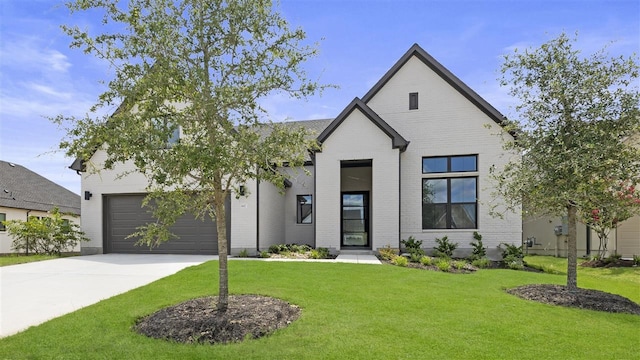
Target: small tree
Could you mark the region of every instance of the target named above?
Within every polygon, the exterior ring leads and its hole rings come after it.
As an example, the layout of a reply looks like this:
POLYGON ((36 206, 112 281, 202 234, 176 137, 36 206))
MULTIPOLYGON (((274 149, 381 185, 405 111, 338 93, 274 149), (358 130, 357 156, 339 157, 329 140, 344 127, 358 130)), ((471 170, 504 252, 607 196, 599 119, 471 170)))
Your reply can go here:
POLYGON ((9 236, 13 238, 12 249, 16 251, 24 251, 27 255, 31 252, 38 254, 56 255, 60 256, 62 252, 73 250, 80 242, 89 240, 81 230, 77 224, 63 218, 63 215, 57 207, 49 211, 49 216, 40 218, 31 215, 27 221, 19 220, 10 220, 4 222, 6 226, 9 236))
POLYGON ((584 58, 572 46, 572 41, 563 34, 533 50, 518 51, 506 56, 502 69, 501 85, 510 87, 510 94, 521 100, 516 109, 520 118, 510 123, 511 130, 518 132, 516 140, 504 144, 506 149, 519 151, 523 155, 521 161, 512 161, 500 172, 493 172, 499 191, 513 207, 521 204, 532 213, 554 215, 568 214, 568 256, 567 289, 577 289, 577 260, 576 223, 579 214, 587 214, 600 206, 594 206, 592 199, 599 199, 603 187, 594 185, 594 180, 600 184, 605 178, 609 183, 621 182, 640 183, 640 150, 625 141, 640 132, 640 93, 638 89, 639 66, 636 58, 610 57, 603 50, 584 58))
POLYGON ((607 253, 608 238, 611 230, 617 227, 619 223, 628 219, 634 215, 634 213, 640 205, 640 189, 630 182, 620 181, 616 182, 608 179, 592 179, 591 186, 600 191, 595 191, 593 197, 588 200, 585 206, 587 209, 591 208, 591 211, 582 212, 579 214, 582 221, 595 231, 599 239, 599 245, 596 257, 601 260, 607 253))
POLYGON ((228 303, 227 240, 224 200, 249 180, 269 181, 282 189, 285 176, 277 169, 284 164, 293 167, 302 166, 309 151, 317 146, 304 129, 271 124, 261 102, 267 95, 282 94, 302 99, 323 88, 307 78, 301 64, 317 53, 314 47, 300 44, 305 38, 304 30, 291 28, 268 0, 130 0, 126 6, 114 0, 77 0, 66 3, 71 12, 97 10, 103 13, 103 34, 93 35, 76 27, 62 26, 66 33, 73 37, 72 45, 112 64, 116 75, 93 109, 109 107, 115 102, 123 102, 118 110, 108 118, 56 118, 59 123, 70 123, 68 137, 61 145, 68 155, 89 161, 96 148, 104 149, 106 160, 97 168, 114 169, 116 164, 129 161, 148 179, 148 196, 144 203, 151 206, 158 221, 140 229, 140 242, 149 246, 159 245, 172 237, 169 227, 183 214, 189 212, 202 219, 216 219, 219 259, 219 282, 218 311, 226 311, 228 303), (167 143, 177 132, 180 139, 174 143, 167 143))

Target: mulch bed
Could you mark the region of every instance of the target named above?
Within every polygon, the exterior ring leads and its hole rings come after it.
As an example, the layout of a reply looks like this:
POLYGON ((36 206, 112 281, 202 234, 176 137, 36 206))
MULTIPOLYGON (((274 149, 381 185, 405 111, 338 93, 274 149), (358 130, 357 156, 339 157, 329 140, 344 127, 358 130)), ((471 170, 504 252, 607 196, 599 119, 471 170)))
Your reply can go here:
POLYGON ((579 264, 580 266, 594 268, 599 268, 603 267, 607 268, 616 267, 631 267, 635 266, 634 260, 618 259, 613 260, 609 259, 602 259, 598 260, 592 260, 583 262, 579 264))
POLYGON ((279 299, 257 295, 235 295, 230 297, 227 312, 221 313, 216 308, 217 297, 207 297, 190 300, 161 310, 139 320, 134 327, 135 331, 149 337, 168 340, 183 343, 208 343, 213 344, 237 342, 247 339, 253 339, 268 335, 277 329, 286 327, 298 318, 301 312, 300 308, 279 299))
POLYGON ((575 291, 569 291, 565 286, 546 284, 534 284, 532 285, 527 285, 507 290, 508 293, 515 295, 521 298, 548 304, 614 313, 624 313, 640 315, 640 305, 622 296, 601 291, 596 290, 579 288, 575 291))

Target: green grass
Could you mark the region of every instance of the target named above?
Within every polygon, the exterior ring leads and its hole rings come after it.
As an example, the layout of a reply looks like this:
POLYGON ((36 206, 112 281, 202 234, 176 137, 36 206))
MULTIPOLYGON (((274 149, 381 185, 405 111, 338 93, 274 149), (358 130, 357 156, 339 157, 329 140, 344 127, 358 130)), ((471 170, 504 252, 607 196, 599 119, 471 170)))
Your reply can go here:
POLYGON ((60 256, 50 255, 30 255, 28 256, 20 254, 10 254, 8 255, 4 255, 0 256, 0 267, 5 266, 33 262, 47 260, 56 259, 60 256))
MULTIPOLYGON (((640 303, 640 267, 632 267, 592 268, 580 266, 580 263, 586 261, 582 259, 578 259, 578 286, 584 288, 597 289, 622 295, 640 303)), ((525 258, 525 262, 531 266, 541 269, 548 273, 559 274, 566 280, 567 264, 567 259, 548 256, 529 256, 525 258)))
MULTIPOLYGON (((130 331, 137 318, 167 306, 192 298, 213 294, 217 288, 217 261, 185 269, 177 274, 30 329, 0 341, 0 359, 338 359, 415 359, 420 358, 449 359, 627 359, 636 358, 640 316, 607 313, 551 306, 523 300, 505 293, 504 289, 530 283, 564 283, 565 276, 507 270, 483 270, 467 275, 446 273, 389 266, 325 263, 230 261, 229 266, 231 292, 237 294, 261 294, 280 298, 301 306, 303 316, 288 327, 264 338, 227 345, 185 345, 147 338, 130 331)), ((640 295, 637 290, 634 296, 628 296, 638 303, 640 295)), ((607 289, 606 281, 600 280, 598 284, 607 289)), ((627 287, 634 288, 635 284, 627 282, 627 287)))

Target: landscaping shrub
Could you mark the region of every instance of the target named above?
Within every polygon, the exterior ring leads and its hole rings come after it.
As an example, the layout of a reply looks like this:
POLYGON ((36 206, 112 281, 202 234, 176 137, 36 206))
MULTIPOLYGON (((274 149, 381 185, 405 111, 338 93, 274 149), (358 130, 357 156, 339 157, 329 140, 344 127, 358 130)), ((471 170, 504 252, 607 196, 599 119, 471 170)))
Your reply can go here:
POLYGON ((260 257, 263 258, 269 258, 271 256, 269 252, 267 251, 261 251, 260 253, 260 257))
POLYGON ((433 260, 431 257, 427 256, 422 256, 420 259, 420 263, 425 266, 430 266, 433 264, 433 260))
POLYGON ((417 240, 412 236, 411 236, 406 240, 401 240, 401 242, 405 247, 408 253, 412 255, 414 255, 415 253, 415 257, 412 256, 412 259, 416 259, 417 260, 413 262, 415 262, 419 261, 420 256, 424 255, 424 251, 421 246, 422 246, 423 241, 419 240, 417 240))
POLYGON ((312 249, 310 252, 310 257, 313 259, 325 259, 329 258, 330 253, 328 248, 320 247, 316 248, 318 249, 312 249))
POLYGON ((473 266, 479 268, 488 268, 490 263, 489 259, 485 258, 481 258, 473 260, 472 263, 473 266))
POLYGON ((458 243, 453 243, 449 241, 448 236, 445 236, 441 238, 436 238, 435 240, 438 246, 434 248, 434 254, 439 257, 452 258, 454 250, 458 247, 458 243))
POLYGON ((523 253, 522 246, 512 245, 514 244, 501 243, 498 247, 502 252, 503 260, 506 266, 511 269, 520 270, 524 268, 523 257, 523 253))
POLYGON ((481 259, 485 257, 486 257, 486 249, 483 245, 482 240, 482 235, 480 234, 476 231, 474 231, 473 236, 475 240, 470 243, 472 247, 472 255, 470 256, 470 260, 474 260, 481 259))
POLYGON ((408 259, 407 258, 403 256, 397 255, 392 259, 392 263, 395 265, 402 267, 406 267, 408 263, 408 259))
POLYGON ((450 260, 447 258, 439 258, 436 262, 435 264, 438 269, 444 272, 448 272, 450 267, 450 260))
POLYGON ((455 260, 457 261, 453 261, 452 264, 455 269, 460 270, 464 269, 467 264, 467 262, 463 260, 455 260))
POLYGON ((239 252, 238 257, 244 258, 248 258, 249 256, 247 249, 243 249, 239 252))
POLYGON ((640 255, 633 255, 633 262, 634 266, 640 266, 640 255))
POLYGON ((410 253, 409 260, 410 262, 414 263, 418 263, 424 255, 417 252, 412 252, 414 253, 410 253))
POLYGON ((63 252, 68 251, 72 251, 81 241, 90 241, 81 230, 78 225, 63 218, 58 208, 55 208, 49 212, 49 217, 45 217, 39 218, 32 216, 26 221, 20 220, 10 220, 4 222, 9 236, 13 238, 12 245, 12 249, 19 252, 38 254, 59 255, 63 252))
POLYGON ((381 259, 389 261, 393 259, 394 257, 398 255, 398 253, 397 249, 394 249, 389 246, 391 245, 386 245, 386 246, 378 250, 379 256, 380 254, 381 259))

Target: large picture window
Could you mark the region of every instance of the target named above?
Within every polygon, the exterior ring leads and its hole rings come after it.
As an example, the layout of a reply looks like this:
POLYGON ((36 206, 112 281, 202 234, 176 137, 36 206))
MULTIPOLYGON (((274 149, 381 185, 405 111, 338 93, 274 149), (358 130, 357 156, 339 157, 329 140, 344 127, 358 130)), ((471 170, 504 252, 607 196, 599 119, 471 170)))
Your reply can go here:
POLYGON ((466 176, 462 177, 458 174, 447 174, 451 173, 464 173, 477 172, 477 155, 463 155, 458 156, 424 157, 422 161, 422 172, 427 175, 432 174, 439 177, 426 177, 422 179, 422 229, 477 229, 477 176, 466 176))
POLYGON ((297 195, 297 224, 312 224, 312 195, 297 195))
POLYGON ((4 213, 0 213, 0 231, 6 231, 6 228, 3 222, 6 221, 6 214, 4 213))

